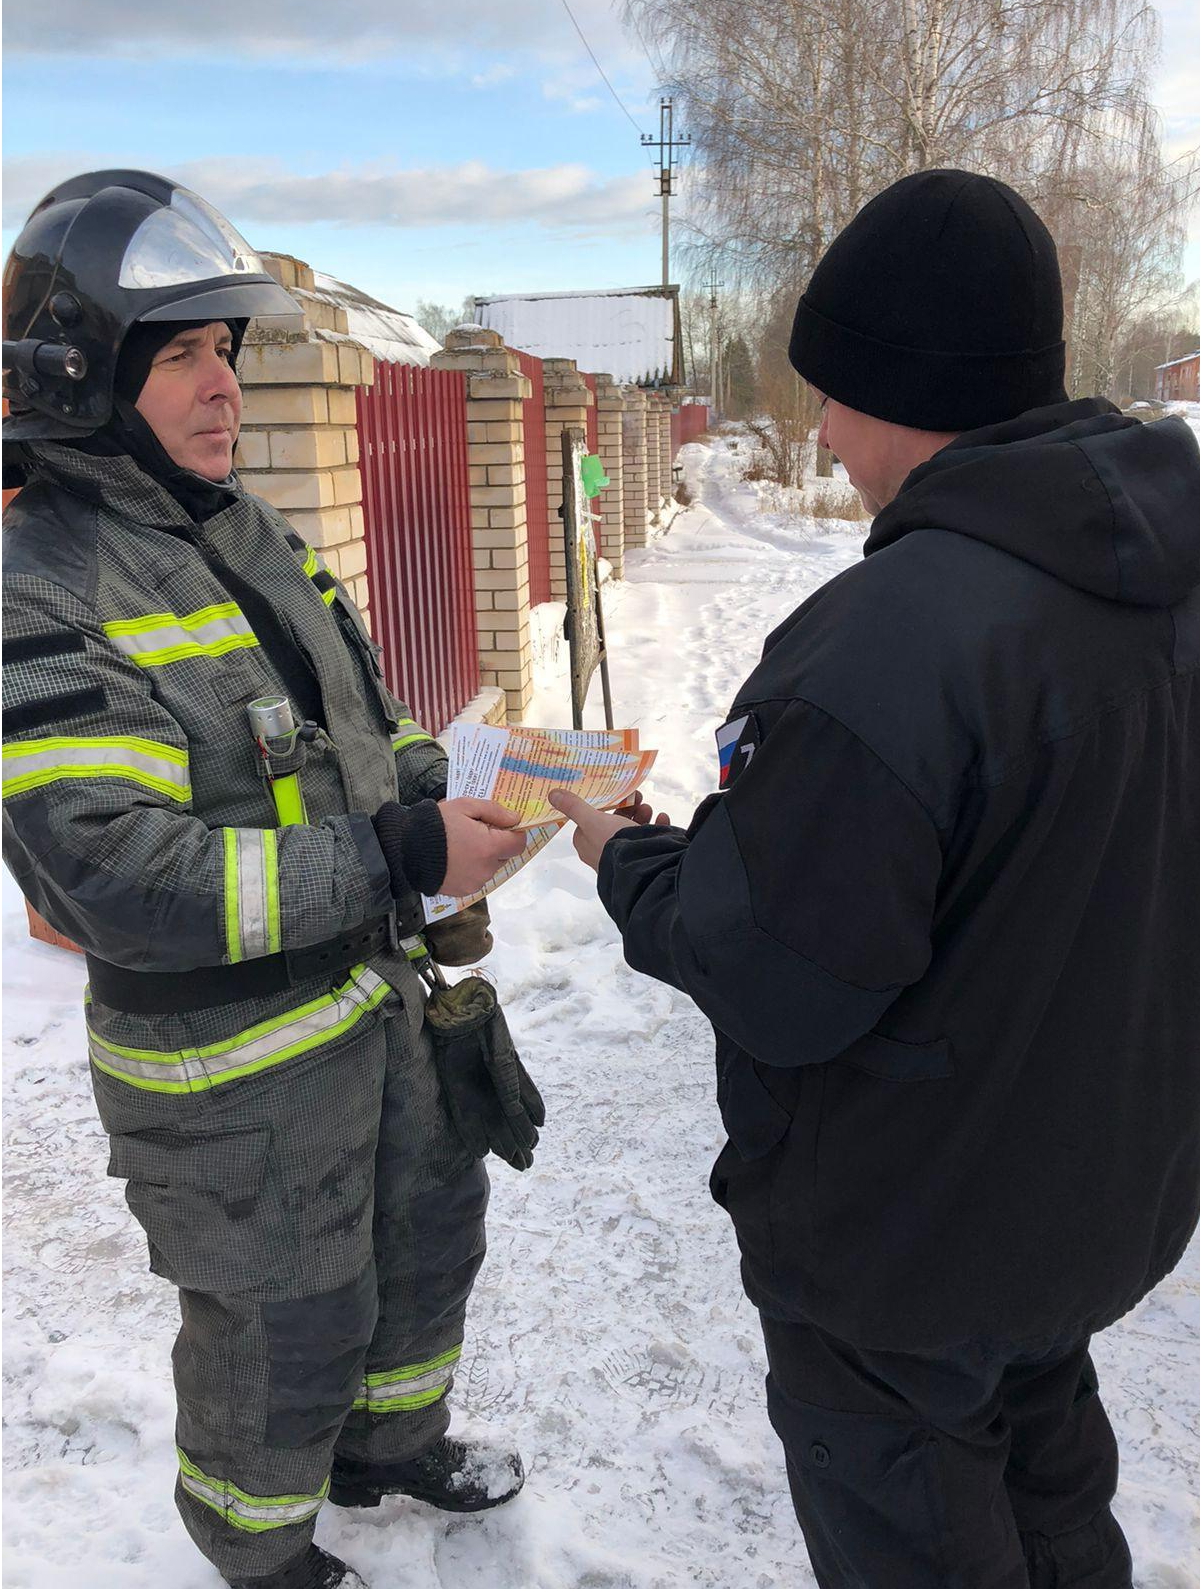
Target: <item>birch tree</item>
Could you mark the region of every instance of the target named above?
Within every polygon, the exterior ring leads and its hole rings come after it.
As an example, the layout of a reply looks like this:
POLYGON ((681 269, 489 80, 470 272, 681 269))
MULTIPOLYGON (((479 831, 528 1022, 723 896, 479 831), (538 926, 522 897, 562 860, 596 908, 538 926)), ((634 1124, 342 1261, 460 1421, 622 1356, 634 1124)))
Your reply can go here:
POLYGON ((1110 391, 1116 378, 1116 350, 1128 325, 1171 288, 1178 269, 1185 218, 1196 197, 1196 160, 1166 166, 1148 88, 1158 52, 1158 16, 1139 0, 708 0, 628 0, 625 14, 657 59, 664 86, 675 95, 698 153, 687 227, 693 261, 757 290, 766 302, 800 291, 825 248, 868 198, 900 177, 925 167, 960 166, 999 176, 1026 194, 1078 267, 1079 287, 1069 318, 1075 381, 1110 391))

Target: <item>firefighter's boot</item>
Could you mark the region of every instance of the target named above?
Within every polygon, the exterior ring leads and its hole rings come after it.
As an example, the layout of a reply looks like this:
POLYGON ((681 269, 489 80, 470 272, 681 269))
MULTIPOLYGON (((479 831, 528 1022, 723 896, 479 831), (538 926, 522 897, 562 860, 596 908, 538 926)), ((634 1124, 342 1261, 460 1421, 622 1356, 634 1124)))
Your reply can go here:
POLYGON ((249 1579, 229 1580, 230 1589, 369 1589, 364 1580, 341 1560, 310 1544, 304 1553, 270 1574, 249 1579))
POLYGON ((394 1463, 363 1463, 335 1456, 328 1499, 334 1504, 347 1507, 375 1507, 385 1495, 404 1494, 448 1512, 476 1512, 496 1507, 512 1499, 522 1488, 525 1476, 520 1454, 481 1442, 466 1441, 444 1436, 422 1456, 394 1463))

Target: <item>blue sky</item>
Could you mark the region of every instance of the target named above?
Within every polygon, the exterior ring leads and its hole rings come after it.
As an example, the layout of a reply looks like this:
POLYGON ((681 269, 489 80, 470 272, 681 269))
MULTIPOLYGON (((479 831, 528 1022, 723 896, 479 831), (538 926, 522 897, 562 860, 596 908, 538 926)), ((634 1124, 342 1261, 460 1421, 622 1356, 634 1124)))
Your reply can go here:
MULTIPOLYGON (((403 308, 428 297, 457 307, 466 293, 635 285, 659 279, 660 243, 650 159, 589 58, 559 0, 206 0, 202 7, 167 0, 31 0, 6 15, 4 251, 28 208, 60 177, 103 165, 136 165, 179 176, 225 210, 255 246, 292 253, 403 308), (47 52, 48 38, 67 46, 47 52)), ((1200 141, 1200 6, 1193 0, 1161 0, 1166 42, 1160 85, 1168 142, 1175 148, 1200 141)), ((638 126, 657 135, 657 83, 647 55, 605 0, 573 0, 572 10, 638 126)), ((1188 277, 1200 278, 1200 227, 1189 249, 1188 277)))

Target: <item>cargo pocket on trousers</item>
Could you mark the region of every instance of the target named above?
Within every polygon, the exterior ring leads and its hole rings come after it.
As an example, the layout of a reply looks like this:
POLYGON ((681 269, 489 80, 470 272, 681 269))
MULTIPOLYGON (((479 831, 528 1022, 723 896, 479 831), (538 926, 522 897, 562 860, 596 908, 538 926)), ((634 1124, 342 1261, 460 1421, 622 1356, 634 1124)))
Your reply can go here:
POLYGON ((108 1174, 126 1180, 126 1202, 147 1235, 151 1271, 185 1289, 222 1294, 244 1292, 288 1277, 294 1250, 283 1200, 262 1193, 271 1143, 270 1127, 262 1125, 242 1130, 200 1135, 159 1128, 111 1136, 108 1174))
POLYGON ((941 1493, 935 1435, 915 1420, 877 1414, 839 1411, 804 1403, 782 1390, 771 1374, 766 1378, 769 1418, 785 1449, 795 1509, 817 1568, 842 1559, 821 1556, 821 1541, 853 1541, 852 1563, 861 1581, 901 1589, 945 1582, 945 1509, 941 1493))

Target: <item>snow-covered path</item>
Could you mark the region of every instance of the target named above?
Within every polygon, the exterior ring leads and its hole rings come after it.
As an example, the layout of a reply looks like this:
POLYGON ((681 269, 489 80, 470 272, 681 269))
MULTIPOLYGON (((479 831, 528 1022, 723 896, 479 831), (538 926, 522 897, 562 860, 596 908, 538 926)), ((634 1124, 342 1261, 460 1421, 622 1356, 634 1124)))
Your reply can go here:
MULTIPOLYGON (((317 1538, 355 1562, 376 1589, 761 1589, 812 1584, 762 1400, 763 1357, 754 1312, 742 1298, 731 1231, 706 1194, 707 1170, 722 1138, 712 1094, 709 1028, 684 998, 629 971, 587 874, 562 837, 493 902, 498 949, 491 962, 526 1060, 544 1093, 550 1117, 534 1169, 521 1177, 496 1164, 488 1259, 477 1290, 455 1400, 469 1423, 512 1431, 526 1454, 531 1479, 517 1504, 479 1520, 453 1520, 399 1499, 363 1514, 324 1510, 317 1538)), ((26 938, 18 891, 4 875, 7 1292, 5 1497, 6 1589, 216 1589, 217 1577, 195 1553, 175 1515, 169 1353, 175 1326, 174 1292, 145 1272, 144 1243, 112 1181, 88 1086, 79 1005, 82 965, 26 938)), ((715 730, 768 630, 812 590, 858 557, 863 528, 761 513, 756 489, 738 481, 740 457, 725 442, 684 450, 696 502, 655 545, 629 557, 625 583, 607 591, 616 717, 661 752, 651 797, 680 820, 713 785, 715 730)), ((1195 1244, 1183 1266, 1094 1350, 1126 1464, 1118 1508, 1137 1552, 1142 1589, 1198 1589, 1200 1550, 1200 1250, 1195 1244)), ((562 673, 536 699, 531 722, 569 723, 569 695, 562 673)))

